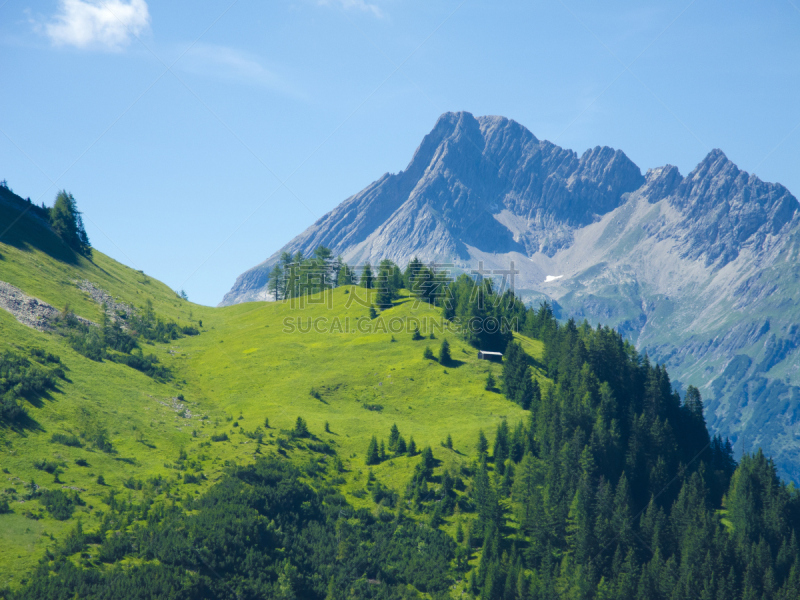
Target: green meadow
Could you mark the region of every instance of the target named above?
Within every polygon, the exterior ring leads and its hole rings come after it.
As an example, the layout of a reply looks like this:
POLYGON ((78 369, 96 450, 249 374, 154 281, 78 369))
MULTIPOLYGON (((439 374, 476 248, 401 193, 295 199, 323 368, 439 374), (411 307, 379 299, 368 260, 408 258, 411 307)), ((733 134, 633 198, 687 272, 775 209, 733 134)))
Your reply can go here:
MULTIPOLYGON (((251 303, 222 308, 202 307, 181 299, 166 286, 95 251, 91 261, 81 257, 66 260, 40 242, 33 246, 19 239, 0 244, 0 279, 58 308, 67 306, 78 315, 99 323, 103 308, 77 285, 83 279, 139 311, 150 301, 157 316, 196 327, 201 333, 165 343, 142 344, 144 352, 153 353, 172 371, 172 380, 161 383, 127 366, 106 360, 97 363, 74 351, 63 337, 30 329, 0 310, 0 351, 39 348, 61 357, 66 376, 48 396, 26 407, 34 424, 27 428, 0 428, 0 466, 12 512, 0 515, 0 585, 16 586, 45 552, 80 520, 89 529, 101 519, 111 491, 124 500, 142 495, 140 482, 159 477, 171 484, 166 496, 198 495, 219 478, 226 465, 252 462, 256 454, 282 453, 297 461, 331 460, 309 448, 312 443, 330 445, 344 464, 336 482, 354 506, 375 506, 364 492, 370 468, 378 481, 402 494, 418 459, 400 455, 368 468, 364 459, 371 436, 386 440, 394 423, 408 442, 412 436, 418 449, 430 445, 441 469, 474 460, 478 432, 482 429, 490 439, 502 418, 512 424, 524 419, 525 411, 498 392, 484 389, 489 370, 499 382, 501 365, 478 359, 476 349, 464 343, 457 332, 444 329, 441 311, 403 294, 395 304, 371 320, 362 288, 343 287, 308 302, 251 303), (55 520, 37 500, 21 500, 31 482, 48 489, 77 488, 83 503, 68 521, 55 520), (53 434, 82 436, 95 431, 106 431, 114 450, 106 453, 86 443, 76 448, 51 441, 53 434), (444 338, 451 344, 452 363, 446 366, 422 356, 427 345, 436 355, 444 338), (299 416, 306 420, 312 439, 297 441, 289 435, 299 416), (59 465, 55 475, 35 466, 44 462, 59 465), (425 339, 413 341, 411 331, 417 322, 425 339), (450 434, 452 450, 443 445, 450 434)), ((543 351, 541 342, 518 337, 526 351, 537 360, 543 351)))

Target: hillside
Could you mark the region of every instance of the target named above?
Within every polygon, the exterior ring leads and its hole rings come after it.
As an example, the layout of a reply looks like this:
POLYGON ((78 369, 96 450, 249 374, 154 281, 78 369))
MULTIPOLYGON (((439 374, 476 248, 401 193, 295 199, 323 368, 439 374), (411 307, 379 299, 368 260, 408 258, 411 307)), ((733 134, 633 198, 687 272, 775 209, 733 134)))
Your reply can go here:
POLYGON ((159 283, 98 253, 71 253, 43 221, 23 218, 10 243, 0 242, 3 307, 0 318, 0 461, 7 483, 0 497, 0 596, 10 600, 264 598, 329 600, 483 598, 525 599, 580 598, 667 600, 696 597, 789 600, 800 594, 800 492, 779 479, 775 465, 760 451, 736 461, 729 441, 708 434, 700 391, 690 386, 681 398, 664 367, 653 363, 611 328, 558 321, 547 304, 535 310, 490 282, 462 276, 451 282, 418 262, 404 272, 388 261, 362 279, 365 288, 347 283, 348 271, 321 248, 286 274, 285 301, 211 308, 192 305, 159 283), (477 348, 503 350, 499 363, 478 359, 477 348), (339 270, 336 287, 317 274, 339 270))
MULTIPOLYGON (((348 470, 343 491, 364 489, 364 456, 372 434, 387 439, 393 424, 420 449, 429 444, 445 466, 468 461, 479 430, 492 431, 502 419, 521 420, 524 411, 498 393, 484 390, 487 369, 499 376, 499 366, 477 359, 474 350, 455 337, 437 332, 437 340, 412 341, 410 331, 391 334, 283 333, 285 317, 340 319, 341 323, 368 319, 366 308, 356 303, 345 309, 350 289, 335 289, 330 310, 324 306, 293 309, 289 304, 255 304, 216 309, 194 305, 178 298, 168 287, 95 251, 91 260, 62 253, 58 241, 27 219, 10 243, 0 243, 0 280, 58 308, 68 305, 81 317, 100 323, 103 308, 78 286, 83 280, 140 312, 149 300, 157 315, 199 328, 200 334, 142 346, 172 372, 172 381, 160 382, 127 366, 107 360, 96 362, 75 351, 64 337, 25 326, 4 310, 0 310, 0 352, 40 349, 59 357, 66 375, 53 390, 26 404, 32 422, 20 427, 0 427, 1 462, 12 513, 0 515, 0 586, 18 584, 21 573, 31 570, 49 545, 64 538, 79 516, 87 530, 100 524, 109 492, 137 500, 145 496, 140 483, 160 477, 174 487, 160 497, 198 495, 220 477, 226 464, 252 462, 258 431, 267 449, 285 448, 302 463, 312 453, 285 436, 301 415, 316 438, 334 448, 348 470), (78 489, 84 503, 67 522, 56 519, 36 501, 23 501, 30 481, 49 489, 78 489), (422 357, 426 344, 437 350, 443 336, 449 339, 457 366, 446 368, 422 357), (113 450, 106 453, 87 440, 95 431, 105 431, 113 450), (51 442, 54 433, 78 437, 81 448, 51 442), (186 472, 197 476, 200 483, 184 483, 186 472), (440 446, 451 433, 453 450, 440 446), (211 442, 212 435, 228 435, 227 441, 211 442), (55 477, 46 470, 57 467, 60 473, 55 477)), ((414 459, 401 457, 371 468, 380 481, 400 490, 412 474, 414 459)), ((438 309, 415 308, 401 298, 396 307, 382 313, 385 319, 441 319, 438 309)), ((541 353, 541 342, 528 341, 526 346, 535 356, 541 353)), ((355 506, 372 505, 371 500, 348 495, 355 506)))
POLYGON ((599 146, 580 155, 538 138, 520 124, 501 117, 474 117, 468 113, 445 113, 425 137, 404 171, 384 176, 346 200, 265 261, 240 276, 221 304, 269 298, 268 273, 284 252, 307 254, 324 244, 350 264, 376 263, 385 257, 403 265, 412 257, 454 265, 454 270, 505 270, 514 262, 516 294, 535 306, 546 298, 562 318, 574 317, 615 327, 641 351, 668 365, 678 388, 697 386, 707 399, 707 419, 713 432, 732 438, 737 455, 762 447, 776 460, 784 476, 800 481, 798 402, 800 395, 800 340, 797 328, 800 312, 794 299, 800 292, 800 203, 786 188, 741 170, 719 150, 713 150, 685 177, 671 164, 643 172, 619 150, 599 146))

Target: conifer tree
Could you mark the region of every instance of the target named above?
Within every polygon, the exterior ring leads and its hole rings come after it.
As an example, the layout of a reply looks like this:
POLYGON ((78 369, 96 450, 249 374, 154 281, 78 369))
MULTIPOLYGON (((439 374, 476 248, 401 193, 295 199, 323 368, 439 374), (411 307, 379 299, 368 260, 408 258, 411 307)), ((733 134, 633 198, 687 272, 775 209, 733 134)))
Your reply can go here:
POLYGON ((274 296, 275 300, 280 302, 283 288, 284 278, 283 270, 278 262, 276 263, 271 271, 269 275, 269 287, 274 296))
POLYGON ((479 456, 483 456, 487 454, 489 445, 488 446, 488 441, 482 429, 479 432, 478 440, 476 448, 479 456))
POLYGON ((396 287, 397 279, 394 275, 396 266, 390 260, 383 260, 380 264, 378 272, 378 276, 374 279, 374 286, 376 290, 375 302, 377 306, 384 310, 391 307, 395 298, 396 298, 399 287, 396 287))
POLYGON ((445 338, 442 342, 439 353, 439 363, 444 366, 448 366, 451 362, 451 358, 449 342, 445 338))
POLYGON ((399 430, 396 424, 393 424, 391 428, 389 437, 388 442, 388 447, 389 451, 396 451, 400 436, 399 430))
POLYGON ((54 205, 50 211, 50 222, 53 230, 69 248, 80 254, 87 256, 91 256, 91 245, 85 230, 80 212, 77 207, 77 203, 71 193, 61 190, 57 195, 54 205))
POLYGON ((490 391, 494 390, 496 383, 495 379, 491 371, 487 372, 487 377, 485 383, 485 390, 490 391))
POLYGON ((366 455, 365 463, 368 465, 375 465, 380 463, 379 447, 376 436, 373 435, 369 443, 366 455))
POLYGON ((306 422, 302 417, 298 416, 294 427, 293 434, 297 437, 307 437, 309 434, 308 428, 306 422))
POLYGON ((362 273, 360 279, 360 283, 361 287, 368 289, 372 289, 374 286, 374 278, 371 266, 369 263, 366 263, 363 268, 362 273))

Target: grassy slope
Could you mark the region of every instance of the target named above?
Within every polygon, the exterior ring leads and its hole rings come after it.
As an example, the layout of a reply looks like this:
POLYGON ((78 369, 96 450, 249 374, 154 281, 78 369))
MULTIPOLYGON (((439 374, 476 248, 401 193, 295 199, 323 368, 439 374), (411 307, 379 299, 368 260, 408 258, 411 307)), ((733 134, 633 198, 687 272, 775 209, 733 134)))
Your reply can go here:
MULTIPOLYGON (((144 348, 173 369, 175 380, 161 385, 135 370, 108 361, 97 364, 76 353, 55 335, 36 332, 20 324, 9 314, 0 310, 0 350, 10 346, 43 348, 62 357, 70 382, 59 382, 59 391, 29 411, 40 429, 19 432, 0 429, 0 463, 7 486, 23 492, 22 483, 35 479, 38 484, 58 489, 51 476, 32 467, 36 459, 61 460, 67 465, 61 477, 62 484, 80 487, 87 506, 79 508, 72 521, 54 521, 36 502, 12 503, 14 514, 0 515, 0 585, 19 583, 20 575, 33 566, 51 541, 69 530, 78 516, 91 528, 109 488, 137 496, 121 484, 131 476, 140 479, 160 475, 177 482, 176 460, 181 448, 209 480, 198 485, 179 485, 178 494, 198 493, 218 477, 226 461, 251 461, 255 444, 238 429, 250 431, 270 420, 266 443, 273 442, 302 415, 314 435, 333 444, 346 465, 344 492, 363 489, 366 482, 365 450, 372 434, 385 439, 393 422, 407 439, 413 436, 419 448, 429 444, 443 466, 469 459, 480 428, 490 434, 504 416, 513 424, 525 413, 498 393, 483 390, 488 368, 499 378, 500 365, 477 360, 476 352, 451 333, 436 332, 436 340, 412 341, 410 332, 380 333, 284 333, 283 319, 349 318, 351 332, 360 318, 368 323, 367 309, 356 302, 345 308, 351 290, 335 289, 331 308, 317 306, 301 309, 282 303, 255 303, 216 309, 184 303, 166 286, 95 251, 92 263, 82 258, 64 263, 53 249, 19 243, 0 245, 0 279, 58 307, 68 302, 77 314, 98 321, 101 309, 73 283, 85 278, 117 298, 140 308, 149 297, 157 313, 182 323, 203 320, 202 335, 144 348), (85 448, 71 448, 48 442, 53 432, 77 433, 94 426, 107 427, 117 452, 111 455, 85 448), (450 341, 454 365, 446 368, 422 357, 426 344, 436 352, 444 336, 450 341), (169 399, 183 393, 190 416, 180 416, 169 399), (211 433, 227 432, 231 441, 209 443, 211 433), (453 451, 439 445, 450 433, 454 441, 453 451), (79 468, 73 460, 84 457, 91 466, 79 468), (43 514, 39 521, 23 516, 26 511, 43 514), (383 405, 382 411, 365 410, 364 404, 383 405), (312 386, 320 392, 322 400, 311 397, 312 386), (101 473, 108 486, 95 483, 101 473), (331 433, 324 433, 324 421, 329 421, 331 433)), ((417 459, 399 457, 372 468, 378 480, 402 492, 417 459)), ((381 315, 384 319, 439 318, 439 312, 404 299, 381 315)), ((522 339, 527 351, 536 357, 542 350, 540 342, 522 339)), ((355 505, 371 506, 369 498, 349 497, 355 505)), ((265 452, 275 451, 276 445, 266 445, 265 452)))

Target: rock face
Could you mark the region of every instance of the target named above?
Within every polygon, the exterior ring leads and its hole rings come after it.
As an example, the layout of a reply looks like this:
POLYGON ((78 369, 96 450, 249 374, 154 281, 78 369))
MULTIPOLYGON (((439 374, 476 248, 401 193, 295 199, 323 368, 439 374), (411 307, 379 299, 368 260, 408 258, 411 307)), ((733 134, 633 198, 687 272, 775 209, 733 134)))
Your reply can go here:
MULTIPOLYGON (((696 384, 703 393, 711 430, 730 436, 738 453, 761 446, 775 457, 783 474, 800 482, 800 306, 800 204, 785 188, 742 171, 715 149, 685 178, 671 165, 642 173, 621 151, 598 147, 579 155, 539 139, 516 122, 499 117, 474 117, 467 113, 446 113, 424 139, 405 171, 387 174, 324 216, 280 251, 309 253, 323 244, 352 264, 389 258, 402 265, 415 255, 426 261, 451 262, 464 270, 482 261, 487 268, 506 267, 512 259, 519 270, 516 293, 532 303, 547 298, 564 315, 614 326, 654 359, 666 363, 678 388, 696 384)), ((268 271, 281 253, 276 254, 241 276, 221 304, 264 299, 268 271)))
MULTIPOLYGON (((405 171, 386 175, 329 212, 280 251, 309 253, 322 244, 351 262, 377 261, 387 257, 404 264, 415 255, 431 260, 471 259, 467 244, 487 253, 519 252, 526 254, 541 252, 549 256, 571 243, 573 229, 593 222, 622 203, 622 196, 645 183, 640 171, 621 151, 599 146, 580 155, 539 139, 516 122, 500 117, 474 117, 468 113, 445 113, 423 140, 405 171)), ((266 286, 270 266, 277 260, 279 253, 239 277, 221 304, 227 304, 256 299, 266 286)))

